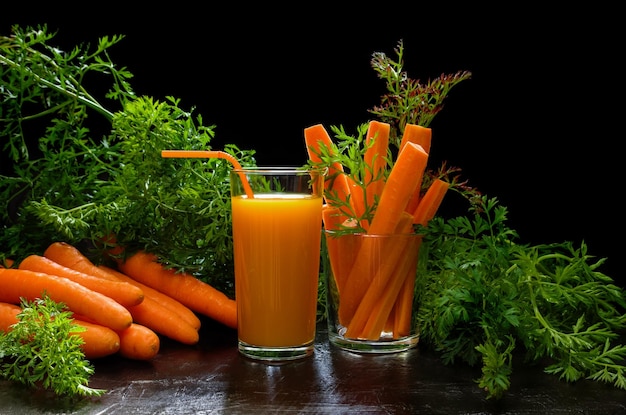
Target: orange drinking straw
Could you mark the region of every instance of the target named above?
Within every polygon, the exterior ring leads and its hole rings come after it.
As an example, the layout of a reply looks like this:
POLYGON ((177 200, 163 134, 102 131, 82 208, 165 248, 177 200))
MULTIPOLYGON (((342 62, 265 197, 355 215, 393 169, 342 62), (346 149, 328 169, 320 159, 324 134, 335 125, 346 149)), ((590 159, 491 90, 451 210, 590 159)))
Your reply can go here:
MULTIPOLYGON (((164 158, 218 158, 227 160, 232 164, 234 168, 239 170, 243 168, 235 157, 223 151, 214 150, 162 150, 161 155, 164 158)), ((244 174, 239 172, 245 192, 248 198, 254 198, 253 192, 244 174)))

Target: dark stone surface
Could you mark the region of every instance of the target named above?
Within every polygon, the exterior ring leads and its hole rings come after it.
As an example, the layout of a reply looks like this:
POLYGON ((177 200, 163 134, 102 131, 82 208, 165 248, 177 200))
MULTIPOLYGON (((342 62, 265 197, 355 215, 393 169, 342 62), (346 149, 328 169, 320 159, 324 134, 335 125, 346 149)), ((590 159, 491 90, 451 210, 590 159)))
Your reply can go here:
POLYGON ((109 390, 103 397, 71 403, 61 402, 44 393, 36 393, 5 383, 0 383, 0 413, 40 414, 57 413, 86 414, 233 414, 292 413, 319 414, 336 413, 385 414, 617 414, 626 413, 626 391, 604 384, 587 381, 569 383, 542 372, 543 367, 517 364, 513 372, 511 388, 500 401, 487 400, 484 393, 474 381, 479 375, 479 369, 460 365, 445 366, 436 354, 422 347, 398 354, 373 356, 348 353, 329 345, 324 328, 319 329, 314 356, 306 359, 282 365, 269 365, 248 360, 238 355, 235 332, 204 322, 200 344, 192 347, 163 340, 161 351, 151 362, 130 361, 116 356, 95 361, 96 372, 92 377, 90 386, 109 390))

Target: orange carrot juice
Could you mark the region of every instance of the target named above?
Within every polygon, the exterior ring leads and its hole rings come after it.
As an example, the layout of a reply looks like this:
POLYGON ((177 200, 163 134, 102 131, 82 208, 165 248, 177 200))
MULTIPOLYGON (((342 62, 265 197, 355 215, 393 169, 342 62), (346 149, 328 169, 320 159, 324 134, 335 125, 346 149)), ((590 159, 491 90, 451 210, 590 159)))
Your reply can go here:
POLYGON ((298 346, 313 342, 315 334, 321 235, 321 215, 322 195, 275 193, 261 193, 250 199, 245 196, 232 197, 232 210, 236 289, 236 297, 238 308, 238 336, 240 341, 256 346, 277 347, 298 346))

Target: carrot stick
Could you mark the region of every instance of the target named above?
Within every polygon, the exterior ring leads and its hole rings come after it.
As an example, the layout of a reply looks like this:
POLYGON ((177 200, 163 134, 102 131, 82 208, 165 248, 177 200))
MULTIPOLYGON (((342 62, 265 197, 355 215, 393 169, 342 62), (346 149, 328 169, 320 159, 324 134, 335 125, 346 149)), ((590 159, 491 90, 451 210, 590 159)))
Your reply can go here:
POLYGON ((160 339, 154 331, 140 324, 134 323, 129 327, 119 332, 120 344, 119 354, 126 358, 136 360, 149 360, 153 358, 158 354, 160 347, 160 339))
POLYGON ((329 231, 336 231, 341 229, 346 220, 344 215, 339 208, 328 205, 324 205, 322 211, 323 224, 326 231, 325 238, 326 248, 331 270, 338 291, 351 267, 350 257, 346 256, 341 246, 343 239, 332 237, 329 231))
POLYGON ((139 304, 144 300, 144 293, 140 288, 126 282, 107 280, 83 273, 59 264, 52 260, 46 257, 37 255, 30 255, 21 261, 18 267, 20 269, 44 273, 69 279, 82 285, 92 290, 108 296, 122 305, 127 307, 139 304))
POLYGON ((235 300, 228 298, 225 294, 208 284, 201 281, 192 275, 168 269, 158 262, 156 255, 139 250, 124 261, 120 261, 118 268, 124 273, 130 277, 170 296, 182 303, 194 311, 207 316, 231 328, 237 328, 237 308, 235 300))
MULTIPOLYGON (((330 153, 332 149, 332 140, 328 133, 322 124, 317 124, 304 129, 304 135, 307 152, 309 159, 315 163, 321 163, 321 146, 325 147, 330 153)), ((334 193, 338 199, 344 201, 349 200, 350 190, 347 180, 347 177, 344 173, 343 166, 338 162, 333 162, 330 166, 324 184, 325 190, 325 194, 334 193)), ((344 213, 351 214, 344 209, 344 213)), ((327 203, 329 201, 325 198, 327 203)))
MULTIPOLYGON (((382 235, 394 233, 396 227, 404 215, 406 205, 412 193, 420 183, 425 169, 428 156, 418 144, 408 143, 401 152, 395 164, 391 171, 379 202, 376 212, 368 230, 368 234, 375 235, 382 235)), ((347 326, 352 318, 359 304, 370 284, 374 275, 370 265, 373 252, 372 238, 366 238, 363 242, 351 271, 345 283, 344 293, 339 306, 339 318, 342 325, 347 326)))
MULTIPOLYGON (((107 327, 97 324, 74 319, 73 324, 78 326, 84 328, 84 331, 76 331, 71 333, 71 335, 79 335, 83 340, 81 347, 82 351, 87 359, 94 359, 103 357, 114 354, 119 350, 120 344, 119 337, 115 331, 107 327)), ((12 329, 13 325, 19 322, 18 314, 22 311, 21 306, 15 304, 0 302, 0 332, 7 332, 12 329)))
POLYGON ((413 193, 410 198, 405 209, 408 213, 413 213, 419 203, 421 195, 421 190, 422 192, 421 186, 418 186, 413 193))
POLYGON ((410 142, 421 145, 426 153, 430 153, 431 144, 432 138, 432 132, 431 128, 423 127, 419 125, 413 124, 406 124, 399 148, 400 152, 404 146, 408 142, 410 142))
POLYGON ((421 183, 428 159, 428 155, 419 144, 407 143, 399 155, 390 173, 386 183, 371 224, 368 233, 377 235, 392 233, 400 220, 401 214, 405 209, 409 199, 415 190, 421 183))
MULTIPOLYGON (((394 303, 394 305, 390 312, 385 325, 384 326, 383 330, 385 334, 390 333, 394 334, 395 318, 395 313, 396 308, 394 303)), ((397 339, 395 336, 392 338, 397 339)))
MULTIPOLYGON (((378 300, 390 282, 398 278, 394 274, 399 266, 404 266, 408 253, 412 236, 409 231, 412 225, 412 216, 402 211, 401 221, 394 234, 407 234, 406 238, 397 236, 392 238, 387 235, 370 235, 363 237, 362 246, 369 245, 370 252, 367 258, 367 266, 363 269, 371 275, 371 279, 365 288, 364 294, 358 303, 354 313, 347 325, 346 337, 359 338, 378 300)), ((351 298, 353 293, 346 284, 340 299, 340 309, 346 298, 351 298)), ((379 314, 385 314, 380 323, 384 324, 389 313, 390 307, 379 312, 379 314)), ((380 335, 382 325, 379 329, 377 340, 380 335)), ((364 251, 360 249, 359 256, 364 251)), ((354 276, 351 272, 350 277, 354 276)))
POLYGON ((393 337, 396 338, 403 337, 409 335, 413 324, 412 317, 412 313, 416 276, 416 269, 411 269, 407 274, 399 293, 398 293, 394 308, 395 308, 393 331, 393 337))
MULTIPOLYGON (((429 127, 424 127, 414 124, 406 124, 399 149, 401 150, 407 142, 410 142, 421 145, 426 153, 430 153, 432 135, 432 131, 429 127)), ((421 191, 421 186, 418 186, 408 202, 406 210, 411 213, 413 213, 419 202, 421 191)))
MULTIPOLYGON (((162 150, 161 154, 162 158, 217 158, 229 161, 235 169, 240 170, 242 169, 242 167, 237 159, 227 152, 214 150, 162 150)), ((245 192, 248 198, 254 198, 253 192, 245 176, 242 172, 240 175, 245 192)))
POLYGON ((382 175, 387 163, 387 157, 390 128, 390 124, 377 121, 370 121, 366 136, 366 143, 368 147, 364 155, 365 170, 364 181, 366 192, 367 205, 371 207, 374 203, 375 199, 379 198, 385 185, 385 181, 382 175))
MULTIPOLYGON (((350 195, 350 203, 354 212, 353 215, 356 218, 361 218, 365 214, 366 196, 363 187, 358 183, 350 176, 345 176, 349 187, 350 195)), ((369 222, 361 219, 360 224, 366 230, 369 226, 369 222)))
POLYGON ((400 248, 402 251, 397 267, 393 272, 389 274, 389 279, 381 284, 372 284, 369 288, 360 305, 346 333, 348 337, 356 337, 371 340, 376 340, 380 338, 383 329, 393 308, 399 293, 406 279, 410 276, 415 279, 417 260, 417 254, 410 251, 417 251, 419 239, 414 238, 406 243, 400 248), (356 318, 363 312, 366 322, 363 328, 356 326, 354 328, 352 323, 359 322, 360 318, 356 318))
POLYGON ((416 278, 417 264, 421 242, 421 238, 417 238, 416 240, 412 240, 403 257, 404 263, 404 267, 398 270, 394 277, 388 284, 384 292, 378 300, 376 311, 373 311, 362 334, 363 338, 374 339, 380 336, 380 328, 384 324, 380 319, 385 319, 391 326, 392 338, 397 339, 410 334, 411 325, 413 294, 416 278), (389 318, 384 318, 385 314, 388 314, 389 318), (389 307, 393 307, 388 312, 389 307))
POLYGON ((449 187, 449 183, 439 179, 435 179, 431 184, 415 210, 413 214, 415 224, 420 224, 424 226, 434 217, 449 187))
POLYGON ((341 229, 343 224, 347 221, 348 217, 337 207, 325 203, 322 207, 322 222, 325 230, 337 230, 341 229))
MULTIPOLYGON (((413 323, 411 320, 415 289, 415 275, 407 275, 396 302, 396 309, 394 329, 394 336, 401 337, 409 334, 413 323)), ((429 187, 426 193, 420 202, 413 215, 413 223, 426 226, 430 220, 434 217, 449 187, 449 183, 437 178, 429 187)))
POLYGON ((326 230, 325 237, 328 258, 330 263, 332 275, 335 280, 336 286, 340 292, 344 283, 352 267, 354 259, 358 251, 360 238, 349 235, 345 235, 340 237, 334 237, 332 232, 339 230, 345 222, 339 209, 326 204, 322 211, 322 215, 325 229, 326 230))
POLYGON ((19 269, 0 269, 0 302, 19 304, 22 298, 31 301, 41 297, 45 292, 54 302, 62 302, 72 311, 90 318, 97 323, 116 330, 122 330, 130 326, 132 319, 130 312, 123 306, 109 297, 85 287, 78 283, 62 277, 34 271, 19 269))
POLYGON ((201 327, 201 321, 193 311, 177 300, 159 291, 136 280, 117 270, 103 265, 97 267, 107 272, 108 272, 120 280, 133 284, 142 289, 144 293, 144 302, 147 298, 151 298, 159 304, 175 313, 188 324, 197 330, 201 327))

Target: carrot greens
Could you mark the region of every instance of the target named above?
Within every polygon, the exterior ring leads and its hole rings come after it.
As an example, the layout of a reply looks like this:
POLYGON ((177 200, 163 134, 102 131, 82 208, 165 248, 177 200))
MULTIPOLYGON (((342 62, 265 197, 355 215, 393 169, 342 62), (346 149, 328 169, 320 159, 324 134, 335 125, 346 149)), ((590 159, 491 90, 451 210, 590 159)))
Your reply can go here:
MULTIPOLYGON (((40 254, 52 241, 63 241, 81 247, 90 247, 89 255, 95 262, 103 262, 112 247, 101 242, 113 235, 127 254, 145 248, 167 261, 168 265, 188 272, 230 293, 234 292, 232 280, 232 251, 228 173, 232 167, 224 160, 163 160, 160 152, 167 149, 210 150, 216 126, 205 125, 202 117, 182 108, 179 99, 168 97, 162 102, 148 96, 136 96, 130 84, 132 73, 111 61, 110 52, 125 36, 104 37, 94 46, 82 43, 67 52, 53 44, 54 35, 44 27, 15 27, 11 36, 0 37, 0 144, 3 158, 0 173, 0 255, 19 261, 31 254, 40 254)), ((255 165, 254 150, 241 150, 231 143, 223 149, 245 165, 255 165)))
POLYGON ((70 313, 63 304, 52 301, 48 296, 43 297, 32 301, 21 301, 22 310, 18 316, 18 321, 8 333, 0 333, 0 376, 5 379, 22 383, 28 387, 49 389, 59 396, 101 396, 106 390, 90 388, 88 384, 89 377, 94 371, 93 367, 81 351, 82 337, 69 334, 85 329, 73 323, 70 313))
POLYGON ((420 304, 418 323, 421 328, 421 342, 440 352, 445 363, 460 361, 472 365, 482 365, 482 377, 477 381, 491 399, 501 397, 510 386, 514 359, 523 359, 527 362, 547 362, 544 371, 567 381, 586 379, 605 382, 626 390, 626 345, 620 344, 620 335, 626 327, 626 297, 623 290, 598 269, 604 260, 594 260, 583 243, 577 248, 570 242, 529 246, 519 243, 517 233, 506 225, 507 209, 494 198, 483 196, 471 210, 472 214, 446 220, 437 216, 430 222, 421 248, 416 291, 420 304))
MULTIPOLYGON (((448 166, 445 162, 438 168, 425 171, 417 202, 432 198, 433 210, 415 209, 416 225, 423 235, 414 290, 419 306, 416 324, 420 333, 420 345, 438 350, 445 364, 459 362, 481 367, 482 374, 477 383, 491 400, 501 398, 510 387, 515 359, 546 364, 544 371, 569 382, 586 379, 610 384, 626 390, 626 346, 623 341, 626 330, 626 292, 600 270, 605 259, 590 255, 583 241, 578 248, 571 241, 527 246, 519 241, 517 232, 506 224, 508 211, 497 199, 482 194, 461 177, 459 168, 448 166), (468 205, 468 215, 451 218, 432 216, 447 190, 456 191, 468 205)), ((387 179, 395 154, 402 146, 403 132, 426 128, 438 112, 451 88, 471 76, 466 72, 442 76, 425 84, 411 78, 403 69, 403 46, 401 41, 396 49, 397 61, 382 53, 373 54, 372 65, 387 85, 388 93, 381 98, 381 104, 369 112, 390 125, 388 165, 383 174, 387 179)), ((311 160, 312 165, 341 165, 353 186, 367 193, 364 157, 368 147, 365 137, 368 125, 360 124, 352 136, 344 126, 331 126, 333 145, 319 146, 311 160)), ((354 203, 331 192, 326 192, 328 208, 324 219, 339 233, 366 232, 378 206, 379 198, 358 213, 351 209, 354 203)), ((332 238, 327 247, 330 256, 338 257, 332 238)), ((353 265, 334 261, 338 267, 348 268, 353 265)))

